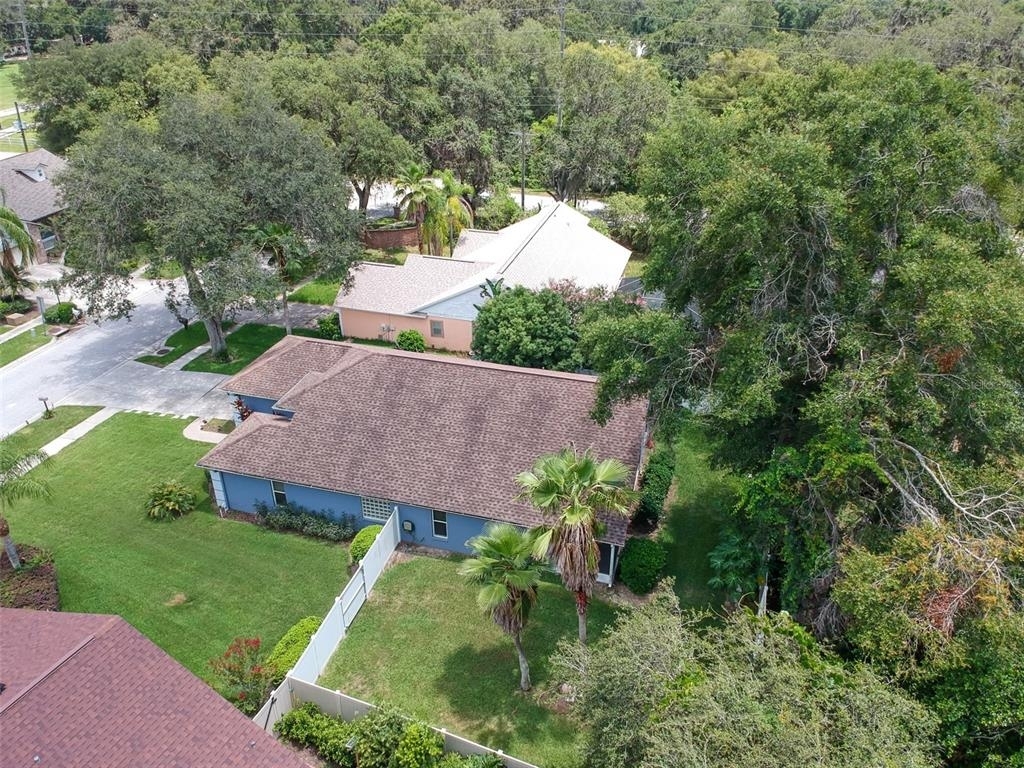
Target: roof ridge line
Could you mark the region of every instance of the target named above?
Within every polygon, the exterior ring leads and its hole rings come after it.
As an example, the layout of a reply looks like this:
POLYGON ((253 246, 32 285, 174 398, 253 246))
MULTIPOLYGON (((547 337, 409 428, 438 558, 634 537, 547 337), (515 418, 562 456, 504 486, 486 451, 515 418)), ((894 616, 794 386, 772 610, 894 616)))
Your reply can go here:
POLYGON ((548 222, 563 203, 558 200, 545 215, 538 217, 542 219, 533 230, 496 271, 503 276, 505 272, 521 254, 535 237, 543 226, 548 222))
POLYGON ((124 620, 119 616, 111 615, 105 624, 79 642, 74 647, 26 686, 8 701, 0 703, 0 715, 2 715, 36 687, 57 671, 83 649, 100 635, 104 634, 119 622, 124 620))

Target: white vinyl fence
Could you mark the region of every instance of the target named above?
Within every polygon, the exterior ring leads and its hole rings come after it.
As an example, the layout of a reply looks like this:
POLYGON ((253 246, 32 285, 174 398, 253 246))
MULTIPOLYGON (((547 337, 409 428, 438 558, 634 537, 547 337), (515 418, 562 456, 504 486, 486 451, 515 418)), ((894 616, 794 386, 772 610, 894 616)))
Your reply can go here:
MULTIPOLYGON (((326 714, 348 721, 356 720, 376 709, 374 705, 336 691, 329 690, 313 683, 289 677, 282 683, 257 717, 257 722, 268 729, 286 712, 305 703, 313 703, 326 714), (270 721, 270 727, 264 726, 265 721, 270 721)), ((496 755, 507 768, 536 768, 536 766, 451 733, 446 730, 430 727, 443 738, 445 751, 466 755, 496 755)))
POLYGON ((400 534, 397 513, 393 513, 385 524, 349 582, 337 597, 322 623, 289 675, 300 680, 315 683, 318 679, 349 628, 400 541, 400 534))
MULTIPOLYGON (((388 519, 350 581, 336 598, 332 607, 296 664, 252 720, 269 733, 281 717, 294 708, 308 702, 314 703, 324 712, 348 721, 358 719, 376 707, 346 694, 321 687, 316 683, 394 552, 400 540, 398 514, 394 513, 388 519)), ((532 765, 441 729, 432 728, 444 737, 444 750, 464 755, 491 754, 498 756, 507 768, 537 768, 532 765)))

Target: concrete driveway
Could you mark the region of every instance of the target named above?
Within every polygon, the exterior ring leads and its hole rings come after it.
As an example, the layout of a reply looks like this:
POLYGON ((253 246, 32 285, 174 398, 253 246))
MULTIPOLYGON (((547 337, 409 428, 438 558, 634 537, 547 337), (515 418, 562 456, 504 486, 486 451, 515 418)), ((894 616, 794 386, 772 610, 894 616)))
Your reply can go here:
POLYGON ((134 358, 156 349, 166 337, 180 327, 164 306, 162 291, 147 281, 139 281, 131 296, 138 305, 131 319, 99 324, 88 324, 0 369, 0 434, 7 434, 40 415, 44 407, 38 398, 45 395, 52 404, 83 404, 112 406, 125 409, 208 417, 230 415, 230 403, 215 387, 227 378, 222 375, 164 370, 133 362, 134 358))

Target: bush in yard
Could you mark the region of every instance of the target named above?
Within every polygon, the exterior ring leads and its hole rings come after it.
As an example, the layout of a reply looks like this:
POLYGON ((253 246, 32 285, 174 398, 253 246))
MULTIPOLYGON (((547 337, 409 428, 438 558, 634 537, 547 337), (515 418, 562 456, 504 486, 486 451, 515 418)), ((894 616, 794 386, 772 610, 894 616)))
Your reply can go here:
POLYGON ((359 768, 391 768, 393 758, 408 724, 408 720, 396 710, 387 706, 381 706, 354 723, 357 740, 356 750, 356 762, 359 768))
POLYGON ((396 338, 396 347, 401 350, 416 352, 424 352, 426 348, 426 344, 423 335, 416 330, 409 329, 399 332, 396 338))
POLYGON ((260 638, 256 637, 251 638, 235 637, 223 655, 210 661, 210 667, 219 680, 221 693, 239 709, 249 715, 256 714, 270 690, 273 671, 266 662, 262 651, 260 638))
POLYGON ((44 321, 49 324, 67 324, 73 321, 76 307, 72 302, 61 302, 48 307, 44 310, 43 317, 44 321))
POLYGON ((444 741, 440 735, 424 724, 417 722, 411 722, 406 727, 398 744, 395 754, 395 762, 398 768, 434 768, 443 754, 444 741))
POLYGON ((360 530, 355 536, 350 546, 350 555, 353 562, 357 563, 365 557, 377 536, 382 529, 382 525, 371 525, 360 530))
POLYGON ((652 539, 630 538, 627 542, 620 559, 620 581, 636 594, 646 594, 652 590, 660 578, 666 561, 666 553, 662 544, 652 539))
POLYGON ((332 313, 317 319, 317 333, 320 338, 328 340, 341 340, 343 337, 340 324, 340 319, 338 313, 332 313))
POLYGON ((652 454, 644 471, 641 487, 639 503, 633 517, 633 523, 638 526, 651 528, 655 526, 660 518, 673 479, 675 463, 675 455, 669 446, 661 446, 652 454))
POLYGON ((339 519, 334 519, 331 512, 325 510, 314 512, 296 504, 289 503, 277 505, 272 507, 259 501, 255 506, 257 515, 263 525, 273 530, 298 532, 308 536, 339 542, 350 539, 355 535, 355 523, 352 515, 342 515, 339 519))
POLYGON ((319 757, 344 768, 355 768, 355 758, 352 750, 348 748, 348 743, 355 733, 353 725, 327 715, 314 704, 308 703, 285 714, 275 726, 275 731, 279 737, 301 746, 313 749, 319 757))
POLYGON ((521 285, 510 289, 506 288, 481 306, 473 326, 472 353, 482 361, 518 366, 563 371, 575 371, 582 361, 577 345, 577 337, 569 307, 561 295, 550 289, 531 291, 521 285))
POLYGON ((272 685, 278 685, 289 670, 295 665, 308 644, 310 639, 320 626, 322 619, 316 616, 310 616, 300 620, 290 628, 274 647, 267 660, 268 665, 272 667, 273 672, 272 685))
POLYGON ((437 768, 504 768, 504 764, 501 759, 494 755, 477 755, 465 756, 454 753, 446 753, 440 761, 436 764, 437 768))
POLYGON ((146 506, 147 517, 157 520, 167 520, 179 517, 192 511, 196 505, 196 498, 194 493, 179 482, 169 482, 156 485, 151 490, 146 506))
POLYGON ((0 302, 0 316, 17 313, 23 314, 31 310, 35 304, 31 301, 20 296, 14 296, 0 302))

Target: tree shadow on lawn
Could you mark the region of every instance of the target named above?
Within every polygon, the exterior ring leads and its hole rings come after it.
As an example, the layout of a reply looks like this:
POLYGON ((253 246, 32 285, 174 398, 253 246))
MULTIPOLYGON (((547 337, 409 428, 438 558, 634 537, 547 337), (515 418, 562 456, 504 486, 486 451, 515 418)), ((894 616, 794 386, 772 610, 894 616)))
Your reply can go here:
POLYGON ((459 734, 495 749, 500 749, 514 755, 521 751, 523 743, 540 746, 538 742, 546 742, 551 746, 573 743, 577 729, 570 719, 550 711, 535 700, 538 673, 547 668, 547 654, 554 649, 531 648, 526 638, 527 652, 535 687, 533 691, 525 694, 519 690, 519 667, 512 641, 483 648, 476 648, 466 643, 447 655, 443 663, 443 675, 435 687, 447 700, 452 712, 473 728, 472 733, 459 734))

